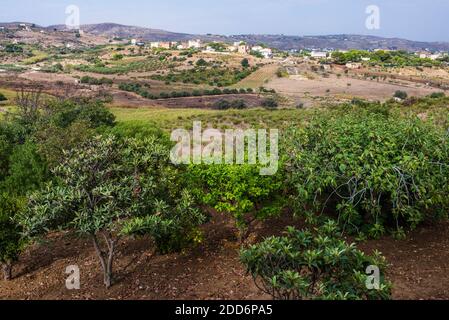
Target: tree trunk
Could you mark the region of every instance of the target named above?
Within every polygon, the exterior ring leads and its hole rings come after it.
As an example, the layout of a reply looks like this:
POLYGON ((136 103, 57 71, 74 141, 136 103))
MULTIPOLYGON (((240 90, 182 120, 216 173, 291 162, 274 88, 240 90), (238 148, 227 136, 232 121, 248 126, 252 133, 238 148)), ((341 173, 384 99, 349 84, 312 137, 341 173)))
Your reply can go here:
POLYGON ((105 241, 107 246, 107 251, 102 250, 98 240, 97 235, 93 234, 92 236, 94 247, 99 258, 101 266, 103 271, 104 281, 105 286, 109 289, 112 285, 113 281, 113 264, 114 252, 115 242, 113 239, 111 234, 104 234, 105 241))
POLYGON ((4 276, 4 280, 6 281, 10 281, 12 278, 12 264, 11 262, 7 262, 3 264, 2 263, 2 267, 4 276))

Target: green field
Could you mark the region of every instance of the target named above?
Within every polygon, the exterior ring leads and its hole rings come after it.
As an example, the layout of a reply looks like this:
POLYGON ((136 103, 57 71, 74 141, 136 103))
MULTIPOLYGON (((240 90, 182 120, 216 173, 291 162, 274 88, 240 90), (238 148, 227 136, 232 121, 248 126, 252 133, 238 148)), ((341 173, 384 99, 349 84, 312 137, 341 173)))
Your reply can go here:
POLYGON ((112 111, 116 116, 119 122, 141 122, 152 123, 160 127, 165 130, 171 130, 177 128, 191 128, 193 121, 202 121, 204 126, 222 129, 238 127, 239 128, 245 128, 249 127, 256 128, 284 128, 293 123, 297 123, 310 117, 312 111, 307 110, 285 109, 271 111, 259 108, 255 109, 241 110, 228 110, 224 111, 212 110, 188 109, 155 109, 143 108, 139 109, 119 108, 113 108, 112 111))

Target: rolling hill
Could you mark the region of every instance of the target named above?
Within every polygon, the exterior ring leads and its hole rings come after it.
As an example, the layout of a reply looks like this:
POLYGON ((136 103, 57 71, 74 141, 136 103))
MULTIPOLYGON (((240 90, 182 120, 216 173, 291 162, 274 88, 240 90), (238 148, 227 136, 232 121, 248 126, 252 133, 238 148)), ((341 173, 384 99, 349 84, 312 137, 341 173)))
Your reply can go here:
MULTIPOLYGON (((385 49, 416 51, 422 50, 439 51, 449 51, 449 43, 445 42, 424 42, 408 40, 397 38, 387 38, 365 35, 334 35, 312 36, 272 35, 257 35, 253 34, 247 35, 244 34, 227 36, 223 35, 196 35, 135 26, 130 26, 113 23, 94 24, 82 25, 81 28, 86 34, 110 39, 115 38, 129 39, 133 38, 145 41, 184 41, 189 39, 198 38, 204 41, 221 41, 226 42, 245 41, 251 44, 257 44, 262 43, 268 46, 282 50, 303 49, 307 48, 312 49, 356 49, 371 50, 380 48, 385 49)), ((37 26, 31 23, 26 23, 38 30, 45 30, 48 32, 61 32, 68 31, 65 25, 56 25, 45 27, 37 26)), ((12 28, 18 25, 18 21, 11 23, 0 23, 0 27, 12 28)))

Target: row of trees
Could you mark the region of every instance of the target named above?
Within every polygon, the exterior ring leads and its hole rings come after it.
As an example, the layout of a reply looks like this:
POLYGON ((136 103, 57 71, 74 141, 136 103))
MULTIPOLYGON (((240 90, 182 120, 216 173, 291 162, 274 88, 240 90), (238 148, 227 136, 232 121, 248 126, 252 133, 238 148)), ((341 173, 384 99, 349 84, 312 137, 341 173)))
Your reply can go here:
POLYGON ((443 58, 438 60, 433 60, 429 58, 421 58, 415 54, 404 51, 384 51, 382 50, 374 52, 370 52, 362 50, 351 50, 347 52, 332 52, 332 60, 337 64, 343 65, 349 62, 359 62, 363 61, 363 58, 370 58, 369 63, 373 65, 398 66, 401 67, 408 66, 412 66, 416 67, 421 66, 429 66, 440 65, 444 61, 443 58))
POLYGON ((231 89, 227 88, 223 89, 216 88, 209 90, 202 90, 184 91, 162 92, 158 94, 150 92, 151 85, 144 85, 137 83, 127 82, 129 83, 122 83, 119 85, 119 89, 124 91, 133 92, 145 98, 150 99, 165 99, 185 97, 189 97, 212 96, 217 95, 240 94, 251 94, 255 91, 251 88, 231 89))

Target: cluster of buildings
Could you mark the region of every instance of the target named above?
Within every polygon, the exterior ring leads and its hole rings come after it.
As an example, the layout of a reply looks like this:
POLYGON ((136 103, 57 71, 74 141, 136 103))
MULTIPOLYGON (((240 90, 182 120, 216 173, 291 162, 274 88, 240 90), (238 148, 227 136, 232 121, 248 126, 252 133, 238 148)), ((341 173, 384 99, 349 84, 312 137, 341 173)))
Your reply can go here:
POLYGON ((426 59, 437 60, 444 57, 444 53, 436 52, 437 53, 432 53, 428 51, 422 51, 424 52, 420 52, 414 53, 422 59, 426 59))
POLYGON ((131 40, 132 45, 143 47, 148 47, 152 49, 160 49, 185 50, 190 49, 201 50, 206 53, 235 53, 244 54, 257 53, 264 57, 264 58, 269 59, 273 57, 273 53, 272 49, 260 46, 251 46, 244 42, 235 42, 231 44, 215 42, 214 43, 219 44, 220 49, 217 49, 217 46, 213 46, 213 43, 208 44, 204 43, 199 39, 191 40, 184 42, 175 42, 163 41, 151 42, 147 43, 139 41, 135 39, 131 40))

